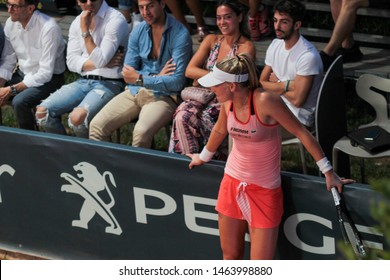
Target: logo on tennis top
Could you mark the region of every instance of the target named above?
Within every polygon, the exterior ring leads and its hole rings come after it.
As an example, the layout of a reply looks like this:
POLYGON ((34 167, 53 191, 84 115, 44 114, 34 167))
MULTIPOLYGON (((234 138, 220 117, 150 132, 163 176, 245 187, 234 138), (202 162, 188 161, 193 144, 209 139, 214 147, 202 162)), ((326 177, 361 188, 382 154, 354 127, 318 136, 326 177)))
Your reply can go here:
POLYGON ((73 167, 77 174, 77 178, 67 173, 62 173, 59 175, 70 183, 61 186, 61 191, 78 194, 84 198, 85 200, 81 208, 79 216, 79 220, 72 220, 72 226, 88 229, 88 224, 93 217, 98 214, 110 225, 106 227, 105 232, 118 235, 122 234, 122 229, 110 209, 115 205, 115 200, 110 190, 109 184, 114 187, 116 186, 112 173, 107 171, 102 174, 99 172, 95 166, 87 162, 81 162, 73 167), (105 203, 98 193, 105 190, 109 197, 110 201, 105 203))
MULTIPOLYGON (((12 176, 14 175, 15 171, 12 167, 6 164, 4 164, 0 166, 0 176, 4 173, 6 172, 7 173, 12 176)), ((0 203, 2 203, 1 190, 0 191, 0 203)))

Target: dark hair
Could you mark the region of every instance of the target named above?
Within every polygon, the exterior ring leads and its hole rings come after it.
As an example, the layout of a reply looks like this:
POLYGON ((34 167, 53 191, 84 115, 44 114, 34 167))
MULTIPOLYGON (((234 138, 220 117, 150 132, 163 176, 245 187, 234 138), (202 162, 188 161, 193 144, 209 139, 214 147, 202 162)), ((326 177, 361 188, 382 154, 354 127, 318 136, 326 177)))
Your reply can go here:
POLYGON ((236 15, 238 16, 242 15, 242 20, 239 26, 239 31, 240 29, 241 34, 248 38, 250 38, 250 33, 248 28, 246 14, 247 14, 244 6, 237 0, 219 0, 216 6, 215 11, 218 7, 222 6, 226 6, 233 10, 236 15))
POLYGON ((41 0, 25 0, 25 4, 30 5, 34 5, 35 7, 36 9, 38 5, 40 1, 41 0))
POLYGON ((306 8, 304 4, 302 1, 296 0, 281 0, 277 2, 276 2, 274 6, 274 12, 277 11, 280 13, 282 13, 290 15, 294 22, 294 23, 298 21, 303 21, 306 12, 306 8))

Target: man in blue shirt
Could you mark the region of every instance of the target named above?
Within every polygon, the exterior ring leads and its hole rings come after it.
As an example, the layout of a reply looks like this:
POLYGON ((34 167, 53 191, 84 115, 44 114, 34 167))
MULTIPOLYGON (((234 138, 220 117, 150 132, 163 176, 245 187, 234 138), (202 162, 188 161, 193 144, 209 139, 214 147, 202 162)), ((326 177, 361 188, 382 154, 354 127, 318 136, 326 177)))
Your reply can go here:
POLYGON ((89 139, 109 141, 112 133, 123 125, 132 121, 138 119, 133 132, 133 146, 138 147, 150 148, 153 137, 160 129, 171 122, 177 105, 177 94, 182 90, 186 83, 185 72, 186 67, 192 55, 192 41, 189 33, 186 28, 173 17, 164 11, 165 0, 139 0, 138 4, 141 15, 144 21, 135 28, 131 33, 122 73, 125 80, 128 85, 128 89, 114 98, 95 116, 90 125, 89 139))

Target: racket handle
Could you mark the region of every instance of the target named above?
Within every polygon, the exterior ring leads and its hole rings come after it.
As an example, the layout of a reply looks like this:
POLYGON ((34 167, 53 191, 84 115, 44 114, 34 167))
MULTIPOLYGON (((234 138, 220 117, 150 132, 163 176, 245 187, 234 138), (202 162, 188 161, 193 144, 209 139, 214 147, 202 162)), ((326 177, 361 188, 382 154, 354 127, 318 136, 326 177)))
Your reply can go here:
POLYGON ((341 199, 337 189, 334 187, 332 187, 331 190, 334 200, 336 206, 340 205, 340 199, 341 199))

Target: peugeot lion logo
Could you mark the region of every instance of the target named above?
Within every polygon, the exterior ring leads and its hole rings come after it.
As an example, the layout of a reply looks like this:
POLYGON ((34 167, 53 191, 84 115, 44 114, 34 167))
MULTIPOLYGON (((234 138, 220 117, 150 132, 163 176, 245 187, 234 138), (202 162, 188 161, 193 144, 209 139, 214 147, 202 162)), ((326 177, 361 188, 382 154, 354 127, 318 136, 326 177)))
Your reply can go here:
POLYGON ((62 173, 60 176, 70 183, 61 186, 61 191, 78 194, 84 198, 85 200, 81 208, 79 216, 79 220, 72 220, 72 226, 88 229, 88 222, 97 214, 99 215, 110 225, 104 230, 108 233, 119 235, 123 232, 120 226, 110 209, 115 205, 115 201, 107 184, 109 183, 116 188, 116 185, 112 173, 107 171, 102 174, 101 175, 95 166, 87 162, 81 162, 73 167, 77 174, 77 176, 80 180, 67 173, 62 173), (97 193, 105 190, 110 198, 110 202, 106 204, 97 193))
MULTIPOLYGON (((6 164, 4 164, 0 166, 0 176, 4 173, 6 172, 7 173, 12 176, 14 175, 15 171, 12 167, 6 164)), ((0 203, 2 203, 1 190, 0 192, 0 203)))

